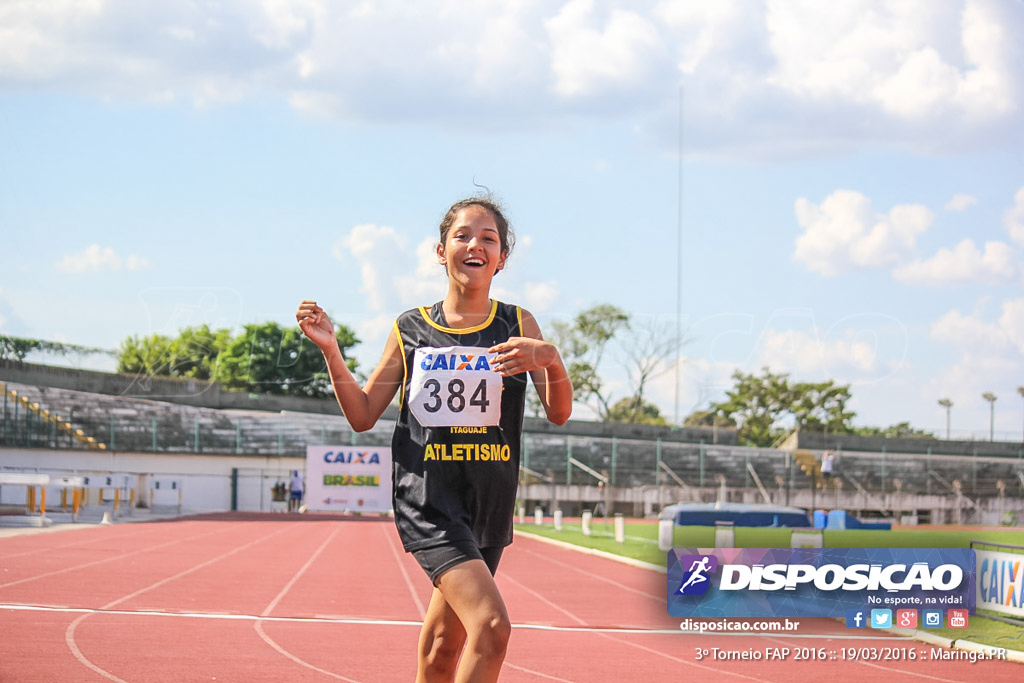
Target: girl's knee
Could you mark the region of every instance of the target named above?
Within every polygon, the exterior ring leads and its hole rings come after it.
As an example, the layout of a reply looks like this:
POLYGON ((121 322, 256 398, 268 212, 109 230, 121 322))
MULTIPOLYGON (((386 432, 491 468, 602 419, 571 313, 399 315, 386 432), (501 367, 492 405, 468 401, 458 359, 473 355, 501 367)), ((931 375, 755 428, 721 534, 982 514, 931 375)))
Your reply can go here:
POLYGON ((489 657, 503 657, 506 651, 511 634, 511 623, 506 614, 494 614, 480 626, 476 636, 477 650, 489 657))
POLYGON ((464 644, 464 639, 447 636, 437 636, 425 645, 422 653, 423 657, 423 666, 428 676, 428 680, 450 680, 454 675, 464 644))

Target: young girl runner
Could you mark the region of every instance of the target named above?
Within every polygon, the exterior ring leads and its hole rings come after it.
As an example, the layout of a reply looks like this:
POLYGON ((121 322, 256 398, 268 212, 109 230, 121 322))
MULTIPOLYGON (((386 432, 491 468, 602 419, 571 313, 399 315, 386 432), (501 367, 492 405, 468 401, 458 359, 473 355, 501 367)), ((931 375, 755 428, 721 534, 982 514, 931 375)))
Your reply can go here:
POLYGON ((534 317, 522 308, 490 299, 491 280, 504 266, 514 241, 507 221, 496 203, 473 197, 453 204, 441 222, 437 257, 448 273, 448 291, 443 301, 400 314, 386 342, 382 358, 362 388, 354 381, 337 344, 333 324, 316 301, 302 301, 296 315, 301 330, 322 350, 342 412, 357 432, 371 428, 401 388, 400 412, 393 439, 395 521, 405 549, 412 553, 431 579, 434 589, 419 637, 417 681, 497 681, 512 626, 493 577, 504 547, 511 543, 527 373, 531 376, 549 421, 561 425, 571 416, 572 388, 557 348, 544 341, 534 317))

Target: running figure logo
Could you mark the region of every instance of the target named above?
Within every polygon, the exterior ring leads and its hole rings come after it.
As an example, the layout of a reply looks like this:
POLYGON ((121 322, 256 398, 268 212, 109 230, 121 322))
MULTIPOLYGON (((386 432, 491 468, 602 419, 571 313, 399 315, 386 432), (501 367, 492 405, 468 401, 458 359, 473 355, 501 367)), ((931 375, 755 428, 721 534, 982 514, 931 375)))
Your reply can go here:
POLYGON ((701 595, 707 592, 710 585, 709 575, 714 573, 717 569, 718 561, 717 557, 713 555, 691 555, 680 557, 680 566, 688 568, 684 575, 682 584, 677 592, 682 595, 701 595))

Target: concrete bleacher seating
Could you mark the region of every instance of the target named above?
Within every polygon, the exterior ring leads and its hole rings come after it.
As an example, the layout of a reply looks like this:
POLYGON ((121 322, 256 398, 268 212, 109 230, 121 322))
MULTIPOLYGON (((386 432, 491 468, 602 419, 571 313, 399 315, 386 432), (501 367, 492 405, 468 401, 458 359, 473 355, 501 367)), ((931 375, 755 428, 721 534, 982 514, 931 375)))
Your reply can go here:
POLYGON ((593 478, 578 469, 570 470, 567 464, 568 454, 598 472, 614 473, 612 484, 618 486, 648 486, 660 483, 671 483, 668 476, 658 468, 660 449, 660 462, 690 487, 718 486, 724 476, 726 486, 740 488, 754 486, 748 464, 765 484, 774 488, 777 476, 785 479, 791 475, 790 459, 787 453, 776 450, 700 444, 621 439, 600 441, 575 437, 541 439, 527 432, 526 437, 528 467, 534 471, 548 474, 558 483, 589 483, 593 483, 593 478))
POLYGON ((88 447, 91 442, 101 448, 122 451, 204 453, 304 454, 307 444, 336 443, 382 443, 382 432, 390 439, 390 426, 380 425, 372 431, 355 437, 347 422, 339 415, 268 412, 255 410, 222 410, 129 397, 112 396, 48 387, 9 384, 18 394, 67 421, 82 438, 77 441, 53 430, 19 428, 3 436, 7 445, 25 445, 37 447, 88 447))
MULTIPOLYGON (((823 484, 815 465, 822 452, 800 449, 793 451, 701 442, 696 434, 677 435, 673 432, 643 431, 629 425, 620 430, 629 438, 608 436, 609 428, 585 423, 556 430, 537 420, 527 420, 524 438, 523 464, 552 484, 596 485, 595 476, 570 463, 570 458, 607 477, 615 487, 643 487, 681 484, 692 488, 779 489, 835 488, 876 493, 894 492, 965 496, 973 498, 1024 494, 1024 454, 1014 457, 993 455, 866 452, 837 450, 835 480, 823 484)), ((3 388, 9 402, 18 401, 19 421, 11 422, 12 408, 9 404, 1 437, 3 445, 58 448, 93 448, 123 451, 186 453, 235 453, 302 456, 309 444, 389 445, 393 421, 384 419, 371 431, 356 435, 338 411, 309 412, 210 407, 20 383, 6 382, 3 388)))
POLYGON ((962 495, 988 497, 1000 495, 1000 481, 1004 492, 1021 494, 1024 490, 1020 475, 1024 470, 1024 460, 994 456, 969 456, 844 452, 837 455, 834 476, 842 481, 856 481, 866 490, 874 492, 892 492, 899 491, 932 494, 952 494, 958 481, 962 495))

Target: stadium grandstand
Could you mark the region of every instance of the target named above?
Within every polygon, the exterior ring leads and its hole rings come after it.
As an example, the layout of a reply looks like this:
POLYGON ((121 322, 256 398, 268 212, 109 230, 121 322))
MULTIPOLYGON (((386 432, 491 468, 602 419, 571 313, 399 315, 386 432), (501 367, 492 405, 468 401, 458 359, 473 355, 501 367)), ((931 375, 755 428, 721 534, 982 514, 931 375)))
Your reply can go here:
MULTIPOLYGON (((654 518, 666 505, 682 503, 773 504, 813 510, 840 509, 863 518, 882 518, 901 524, 1003 524, 1024 522, 1024 446, 1019 443, 874 438, 794 433, 773 448, 739 447, 735 431, 721 428, 676 428, 572 421, 560 428, 536 418, 526 418, 519 499, 524 509, 575 515, 590 509, 654 518), (835 451, 835 473, 829 478, 822 477, 819 463, 825 450, 835 451)), ((22 475, 48 475, 52 478, 83 477, 102 483, 113 477, 125 483, 117 503, 146 511, 166 504, 196 511, 274 509, 273 488, 304 463, 307 446, 388 446, 396 412, 391 408, 373 430, 358 434, 350 429, 334 401, 228 391, 213 383, 97 372, 0 360, 2 415, 0 422, 0 511, 24 508, 27 485, 7 483, 22 475)), ((85 508, 94 512, 111 508, 111 492, 100 490, 85 508)), ((51 506, 58 494, 65 508, 66 492, 50 491, 51 506)))

